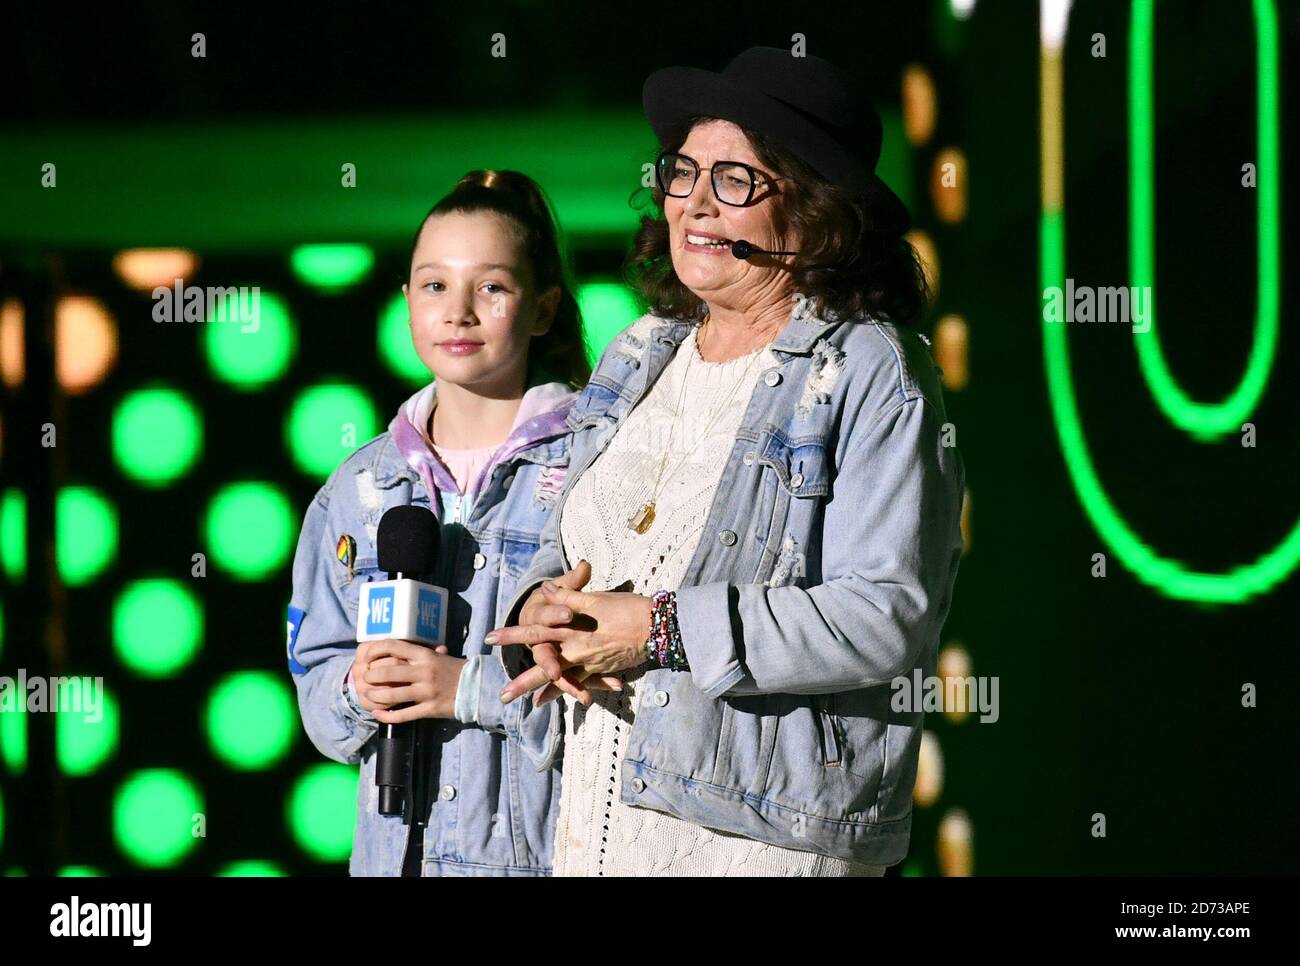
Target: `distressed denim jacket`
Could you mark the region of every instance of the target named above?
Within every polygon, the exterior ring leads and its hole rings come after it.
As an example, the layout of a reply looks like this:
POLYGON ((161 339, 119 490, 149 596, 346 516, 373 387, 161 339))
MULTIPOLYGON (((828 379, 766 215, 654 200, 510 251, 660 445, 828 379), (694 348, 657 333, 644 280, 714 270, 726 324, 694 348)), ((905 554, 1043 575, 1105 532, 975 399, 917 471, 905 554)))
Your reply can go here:
POLYGON ((344 683, 355 657, 358 592, 362 582, 388 577, 378 569, 375 540, 380 517, 392 506, 429 506, 442 525, 438 575, 430 582, 449 589, 446 642, 451 654, 467 657, 456 699, 456 720, 439 719, 432 725, 441 750, 437 775, 430 776, 432 811, 424 837, 423 875, 549 875, 560 782, 557 756, 562 729, 560 706, 551 703, 536 711, 527 700, 503 706, 497 695, 508 679, 499 650, 482 644, 486 631, 500 625, 517 580, 528 567, 567 470, 570 433, 565 417, 578 395, 555 383, 528 392, 549 391, 549 410, 517 426, 495 454, 474 501, 456 499, 457 485, 437 459, 416 467, 410 454, 419 446, 417 430, 399 414, 387 432, 360 447, 330 476, 307 510, 295 555, 288 633, 288 656, 305 730, 315 746, 332 760, 361 766, 356 829, 349 870, 353 875, 396 876, 401 874, 410 829, 400 819, 377 814, 375 734, 381 726, 344 683), (356 540, 352 568, 339 561, 335 547, 345 534, 356 540), (431 505, 430 485, 442 495, 431 505))
MULTIPOLYGON (((649 670, 641 684, 654 699, 641 702, 621 764, 620 801, 765 842, 873 864, 895 864, 906 855, 924 712, 892 710, 891 681, 914 671, 931 675, 963 548, 960 526, 965 467, 948 431, 937 366, 919 335, 873 319, 825 319, 796 313, 770 346, 780 362, 760 375, 725 465, 699 544, 677 595, 678 619, 690 671, 649 670)), ((691 326, 646 315, 613 340, 568 418, 574 433, 569 477, 542 535, 541 547, 507 611, 511 622, 536 584, 570 569, 558 531, 571 485, 600 453, 676 352, 691 326)))

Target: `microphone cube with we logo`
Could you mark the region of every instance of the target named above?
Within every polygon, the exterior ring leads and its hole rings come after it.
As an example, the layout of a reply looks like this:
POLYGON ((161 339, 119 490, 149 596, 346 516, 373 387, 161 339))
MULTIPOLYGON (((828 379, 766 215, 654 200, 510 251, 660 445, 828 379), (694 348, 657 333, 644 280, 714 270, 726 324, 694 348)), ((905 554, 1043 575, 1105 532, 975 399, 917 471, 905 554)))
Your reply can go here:
POLYGON ((357 641, 361 642, 391 638, 423 644, 434 647, 445 643, 447 600, 447 590, 403 577, 403 579, 366 582, 362 587, 359 599, 357 622, 357 641))

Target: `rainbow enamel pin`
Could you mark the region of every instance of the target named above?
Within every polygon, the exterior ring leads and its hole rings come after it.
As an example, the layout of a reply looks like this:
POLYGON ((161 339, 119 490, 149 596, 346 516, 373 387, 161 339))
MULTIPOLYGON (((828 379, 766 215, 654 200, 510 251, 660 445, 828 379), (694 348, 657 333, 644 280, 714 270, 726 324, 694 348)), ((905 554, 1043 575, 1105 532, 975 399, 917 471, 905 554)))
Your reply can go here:
POLYGON ((357 549, 355 539, 350 535, 344 534, 339 537, 336 547, 336 556, 339 562, 347 567, 350 578, 354 573, 357 549))

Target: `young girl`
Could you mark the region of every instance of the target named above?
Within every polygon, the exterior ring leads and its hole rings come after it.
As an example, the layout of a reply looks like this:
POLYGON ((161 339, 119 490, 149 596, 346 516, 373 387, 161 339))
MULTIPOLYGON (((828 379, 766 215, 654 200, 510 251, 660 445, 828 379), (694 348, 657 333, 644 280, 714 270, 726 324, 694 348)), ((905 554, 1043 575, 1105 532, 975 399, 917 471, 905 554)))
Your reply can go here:
POLYGON ((539 534, 568 470, 569 409, 589 375, 579 318, 548 202, 534 181, 515 171, 474 171, 428 213, 416 235, 405 293, 415 349, 436 379, 403 403, 386 432, 359 448, 333 472, 306 513, 294 563, 287 649, 305 729, 317 749, 334 760, 361 764, 359 810, 350 867, 352 875, 549 875, 559 787, 559 770, 546 766, 560 737, 559 704, 533 709, 523 702, 503 707, 498 694, 509 679, 500 656, 482 642, 536 552, 539 534), (406 503, 429 508, 440 521, 439 571, 429 581, 449 591, 446 646, 436 649, 393 639, 357 645, 355 631, 360 584, 388 576, 378 570, 375 545, 377 526, 386 509, 406 503), (375 734, 382 724, 422 720, 430 773, 428 826, 422 832, 378 811, 375 734))

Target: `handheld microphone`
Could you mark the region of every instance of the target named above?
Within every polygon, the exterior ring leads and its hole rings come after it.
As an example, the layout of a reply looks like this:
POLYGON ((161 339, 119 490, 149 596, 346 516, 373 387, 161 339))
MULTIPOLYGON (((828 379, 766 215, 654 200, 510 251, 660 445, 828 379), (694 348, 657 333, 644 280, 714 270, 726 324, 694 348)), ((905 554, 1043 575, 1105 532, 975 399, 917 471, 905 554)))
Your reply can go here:
POLYGON ((418 579, 432 573, 438 554, 439 526, 432 513, 422 507, 403 507, 390 508, 381 520, 377 538, 379 569, 389 571, 389 579, 363 584, 359 598, 357 625, 357 642, 394 638, 435 647, 445 643, 447 591, 418 579), (393 517, 395 510, 416 510, 420 517, 393 517), (395 525, 404 528, 394 537, 395 525), (385 526, 390 520, 394 521, 386 533, 385 526))
POLYGON ((731 245, 731 252, 735 258, 743 260, 750 258, 753 254, 778 255, 798 255, 797 251, 766 250, 759 248, 744 240, 736 240, 731 245))
MULTIPOLYGON (((405 640, 435 647, 445 642, 448 591, 423 581, 435 571, 439 548, 440 528, 437 518, 428 510, 417 506, 399 506, 389 509, 380 520, 376 542, 379 568, 389 572, 389 580, 367 582, 360 591, 356 631, 358 642, 390 638, 405 640)), ((379 814, 403 816, 406 823, 423 821, 421 782, 412 780, 412 767, 418 757, 414 747, 412 723, 382 725, 378 739, 376 783, 379 788, 379 814)))

